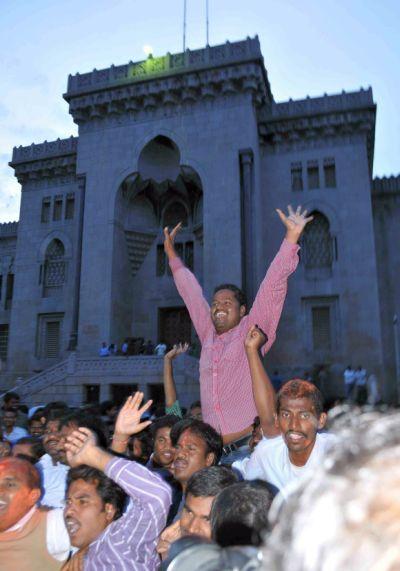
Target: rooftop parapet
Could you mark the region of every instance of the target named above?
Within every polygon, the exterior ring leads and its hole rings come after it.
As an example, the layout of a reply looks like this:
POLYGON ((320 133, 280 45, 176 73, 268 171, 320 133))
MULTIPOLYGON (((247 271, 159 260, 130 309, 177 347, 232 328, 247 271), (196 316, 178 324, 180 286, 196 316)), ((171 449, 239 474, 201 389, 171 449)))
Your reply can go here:
POLYGON ((188 49, 184 52, 173 54, 168 53, 164 56, 158 57, 150 57, 145 60, 137 62, 130 62, 124 65, 114 66, 100 70, 95 69, 89 73, 70 75, 68 79, 67 93, 63 97, 68 101, 75 96, 107 89, 119 86, 193 71, 218 67, 250 61, 257 59, 263 60, 258 35, 253 38, 248 37, 246 40, 207 47, 193 51, 188 49))
POLYGON ((373 179, 372 190, 374 194, 400 194, 400 175, 394 176, 393 175, 389 177, 377 177, 373 179))
POLYGON ((355 92, 348 92, 342 91, 342 93, 330 95, 325 94, 320 97, 309 97, 299 100, 290 100, 286 102, 276 103, 272 105, 272 118, 278 118, 319 114, 341 111, 345 111, 349 109, 359 109, 374 106, 373 96, 371 86, 367 89, 361 89, 355 92))
POLYGON ((59 139, 49 142, 45 141, 39 144, 32 144, 28 146, 13 147, 12 161, 9 163, 11 167, 21 163, 26 163, 38 160, 75 154, 77 151, 78 137, 72 136, 66 139, 59 139))
POLYGON ((17 221, 13 222, 0 223, 0 238, 17 236, 18 226, 18 222, 17 221))

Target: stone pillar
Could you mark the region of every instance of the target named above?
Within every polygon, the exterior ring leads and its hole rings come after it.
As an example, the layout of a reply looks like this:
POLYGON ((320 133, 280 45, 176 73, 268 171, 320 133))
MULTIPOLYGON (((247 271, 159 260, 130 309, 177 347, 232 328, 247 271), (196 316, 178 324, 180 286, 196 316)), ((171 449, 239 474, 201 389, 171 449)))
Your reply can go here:
POLYGON ((248 305, 251 306, 255 296, 255 262, 254 258, 255 254, 254 241, 255 229, 254 206, 254 193, 253 152, 250 148, 239 152, 240 166, 241 209, 241 229, 242 251, 242 287, 246 294, 248 299, 248 305))

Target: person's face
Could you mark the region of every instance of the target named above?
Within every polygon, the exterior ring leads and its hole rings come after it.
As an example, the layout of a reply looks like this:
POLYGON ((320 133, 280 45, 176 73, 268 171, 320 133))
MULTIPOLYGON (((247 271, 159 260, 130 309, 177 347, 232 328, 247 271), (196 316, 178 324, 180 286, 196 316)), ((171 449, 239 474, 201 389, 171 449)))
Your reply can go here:
POLYGON ((0 441, 0 458, 2 458, 10 456, 11 452, 11 444, 7 441, 0 441))
POLYGON ((195 535, 209 539, 211 538, 210 513, 214 497, 195 497, 189 494, 186 497, 184 506, 181 514, 180 525, 182 535, 195 535))
POLYGON ((113 520, 116 511, 114 506, 109 503, 104 503, 97 491, 96 484, 80 479, 73 481, 68 490, 64 512, 64 519, 71 543, 75 547, 82 548, 91 544, 113 520))
POLYGON ((321 429, 325 424, 327 414, 323 413, 318 417, 311 399, 306 397, 304 398, 284 398, 281 399, 281 404, 279 412, 276 418, 276 423, 280 430, 288 448, 291 459, 296 457, 305 463, 310 455, 315 442, 317 431, 321 429))
POLYGON ((240 306, 233 292, 227 289, 222 289, 215 293, 213 299, 211 306, 211 316, 216 332, 220 334, 224 333, 235 327, 240 321, 245 314, 246 309, 244 305, 240 306))
POLYGON ((190 415, 189 413, 190 418, 198 419, 199 420, 203 420, 202 414, 202 410, 200 406, 196 406, 190 409, 190 415))
POLYGON ((26 473, 21 466, 14 465, 6 459, 0 466, 0 532, 3 532, 14 525, 33 507, 40 497, 40 489, 36 488, 32 489, 28 486, 26 473))
POLYGON ((12 449, 11 456, 16 457, 20 454, 31 458, 34 459, 35 457, 31 449, 32 448, 30 444, 15 444, 12 449))
POLYGON ((16 412, 18 411, 20 399, 12 398, 4 405, 5 410, 12 410, 16 412))
POLYGON ((16 413, 11 410, 9 410, 4 412, 3 417, 3 422, 4 426, 8 431, 12 431, 16 423, 16 413))
POLYGON ((59 433, 59 440, 57 446, 58 455, 59 461, 64 464, 68 464, 66 454, 65 444, 67 438, 71 433, 79 428, 76 424, 72 423, 62 427, 59 433))
POLYGON ((29 432, 31 436, 36 437, 40 437, 43 435, 44 431, 44 426, 40 420, 33 420, 29 425, 29 432))
POLYGON ((171 427, 164 427, 157 430, 154 441, 154 452, 153 457, 156 463, 166 468, 170 467, 174 459, 175 451, 172 445, 170 437, 171 427))
POLYGON ((53 459, 58 460, 59 456, 58 447, 60 438, 59 427, 59 420, 52 420, 47 422, 44 432, 43 437, 43 445, 47 454, 49 454, 53 459))
POLYGON ((192 475, 200 469, 211 466, 214 460, 214 453, 207 453, 207 446, 203 439, 199 436, 187 429, 181 435, 175 448, 175 458, 173 464, 173 472, 176 479, 184 486, 192 475))

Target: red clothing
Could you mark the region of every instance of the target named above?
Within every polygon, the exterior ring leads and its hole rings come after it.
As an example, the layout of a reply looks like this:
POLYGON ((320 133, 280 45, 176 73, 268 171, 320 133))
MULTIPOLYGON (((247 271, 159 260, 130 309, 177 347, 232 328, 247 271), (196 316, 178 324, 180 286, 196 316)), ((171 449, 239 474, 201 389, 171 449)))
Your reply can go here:
POLYGON ((244 346, 244 340, 251 325, 258 324, 268 336, 268 341, 263 349, 263 353, 267 352, 274 341, 287 290, 287 278, 297 268, 299 246, 284 240, 261 285, 249 314, 242 318, 236 327, 221 335, 217 335, 210 315, 210 308, 195 277, 183 264, 179 258, 172 258, 170 265, 176 286, 187 307, 202 346, 200 361, 200 388, 203 419, 223 435, 238 432, 251 425, 257 413, 253 397, 251 377, 244 346))

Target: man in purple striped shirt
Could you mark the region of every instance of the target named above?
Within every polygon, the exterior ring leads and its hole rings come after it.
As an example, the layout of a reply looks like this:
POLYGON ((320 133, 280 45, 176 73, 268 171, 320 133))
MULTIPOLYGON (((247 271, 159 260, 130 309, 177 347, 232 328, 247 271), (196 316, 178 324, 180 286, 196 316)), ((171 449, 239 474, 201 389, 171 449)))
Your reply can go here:
POLYGON ((267 352, 274 341, 287 290, 287 281, 290 274, 296 269, 298 262, 298 242, 306 225, 313 217, 307 217, 307 211, 302 212, 299 206, 295 212, 289 204, 287 217, 281 210, 277 210, 279 216, 286 228, 286 236, 260 287, 253 305, 248 316, 244 294, 239 288, 231 284, 223 284, 215 289, 211 307, 205 299, 202 290, 195 277, 183 264, 178 256, 174 246, 175 237, 181 226, 179 223, 170 233, 168 227, 164 229, 164 246, 178 291, 184 301, 202 345, 200 361, 200 390, 203 419, 223 435, 224 444, 238 442, 251 434, 253 420, 257 413, 252 392, 251 376, 244 349, 244 340, 251 325, 257 324, 266 334, 268 340, 262 352, 267 352))
POLYGON ((104 484, 101 491, 98 477, 75 479, 69 486, 64 516, 72 545, 79 547, 79 551, 66 566, 66 570, 84 569, 84 571, 108 571, 112 569, 119 570, 152 571, 158 569, 160 561, 156 549, 158 537, 165 526, 171 499, 171 488, 158 475, 136 462, 113 456, 97 446, 95 437, 89 429, 79 428, 68 437, 66 445, 68 463, 72 468, 85 465, 93 469, 95 473, 104 473, 130 497, 128 508, 122 516, 118 512, 118 502, 114 501, 113 494, 103 492, 104 484))

